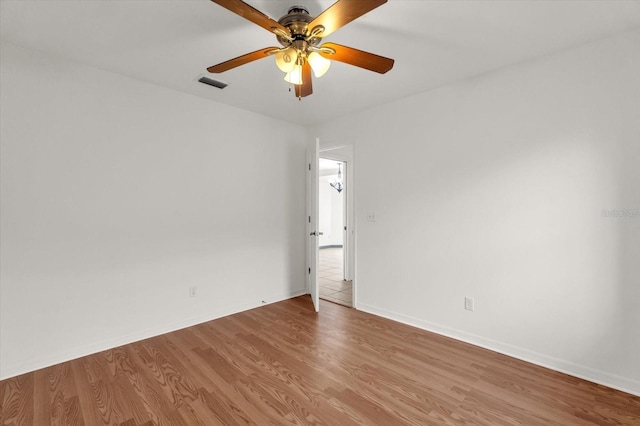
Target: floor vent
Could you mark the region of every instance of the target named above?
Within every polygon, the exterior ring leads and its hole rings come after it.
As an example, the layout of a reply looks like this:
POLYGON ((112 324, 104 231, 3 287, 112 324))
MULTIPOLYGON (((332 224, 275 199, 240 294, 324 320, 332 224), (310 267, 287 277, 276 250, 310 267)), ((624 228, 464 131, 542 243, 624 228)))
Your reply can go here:
POLYGON ((228 86, 228 84, 223 82, 208 78, 203 76, 198 81, 204 84, 205 84, 221 89, 223 89, 228 86))

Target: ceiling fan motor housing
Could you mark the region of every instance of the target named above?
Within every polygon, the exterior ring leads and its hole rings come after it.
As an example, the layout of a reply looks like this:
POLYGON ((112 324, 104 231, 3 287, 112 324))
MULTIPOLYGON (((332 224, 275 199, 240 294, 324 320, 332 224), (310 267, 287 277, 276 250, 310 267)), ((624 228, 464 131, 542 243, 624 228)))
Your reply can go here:
POLYGON ((277 35, 277 38, 280 44, 287 47, 293 44, 297 49, 299 47, 295 45, 302 45, 305 43, 312 46, 318 45, 321 41, 321 37, 313 36, 309 30, 308 25, 313 19, 308 10, 303 6, 293 6, 289 8, 288 13, 279 19, 278 23, 279 23, 290 30, 293 41, 289 40, 283 36, 277 35))

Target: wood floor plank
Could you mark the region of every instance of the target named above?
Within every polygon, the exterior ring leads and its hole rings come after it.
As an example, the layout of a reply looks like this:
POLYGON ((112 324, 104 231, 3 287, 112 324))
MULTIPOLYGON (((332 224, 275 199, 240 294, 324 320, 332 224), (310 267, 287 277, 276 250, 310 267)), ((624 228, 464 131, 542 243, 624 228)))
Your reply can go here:
MULTIPOLYGON (((51 413, 50 397, 47 375, 48 377, 48 369, 42 369, 28 374, 33 376, 34 386, 34 400, 33 413, 34 425, 42 425, 49 424, 52 418, 51 413)), ((8 379, 7 382, 14 380, 15 379, 8 379)))
POLYGON ((0 419, 2 425, 9 424, 33 424, 34 405, 33 394, 34 385, 33 380, 33 375, 23 375, 9 382, 4 386, 0 386, 0 419))
POLYGON ((95 357, 93 355, 79 360, 75 360, 70 362, 74 375, 74 383, 78 391, 79 406, 86 425, 103 425, 105 424, 99 414, 99 408, 94 397, 94 389, 92 385, 95 381, 85 367, 89 361, 95 357))
POLYGON ((432 333, 323 301, 319 315, 314 311, 308 295, 277 303, 99 353, 0 382, 0 419, 3 425, 121 425, 125 426, 258 425, 465 425, 640 425, 640 398, 432 333))

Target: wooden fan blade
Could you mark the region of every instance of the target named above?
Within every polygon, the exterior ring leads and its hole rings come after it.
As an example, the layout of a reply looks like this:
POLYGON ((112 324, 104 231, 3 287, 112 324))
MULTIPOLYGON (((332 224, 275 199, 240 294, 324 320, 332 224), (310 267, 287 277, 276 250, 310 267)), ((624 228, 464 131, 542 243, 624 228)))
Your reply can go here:
POLYGON ((272 51, 280 49, 276 47, 270 47, 263 49, 257 51, 240 56, 221 63, 207 68, 210 73, 220 73, 254 61, 265 57, 270 55, 272 51))
POLYGON ((288 34, 290 33, 288 29, 276 21, 272 19, 263 13, 244 2, 240 0, 210 0, 213 2, 248 20, 262 27, 271 32, 273 32, 274 27, 288 34))
POLYGON ((312 86, 312 69, 309 63, 305 62, 302 69, 302 73, 303 85, 295 85, 295 94, 297 98, 309 96, 313 93, 312 86))
POLYGON ((331 54, 321 51, 320 50, 320 55, 328 59, 338 61, 383 74, 391 70, 394 64, 394 60, 389 58, 384 57, 363 51, 348 47, 333 43, 324 43, 321 47, 327 47, 335 50, 335 54, 331 54))
POLYGON ((387 2, 387 0, 339 0, 314 19, 308 26, 309 30, 321 24, 325 28, 323 33, 320 34, 321 37, 325 37, 345 25, 359 17, 387 2))

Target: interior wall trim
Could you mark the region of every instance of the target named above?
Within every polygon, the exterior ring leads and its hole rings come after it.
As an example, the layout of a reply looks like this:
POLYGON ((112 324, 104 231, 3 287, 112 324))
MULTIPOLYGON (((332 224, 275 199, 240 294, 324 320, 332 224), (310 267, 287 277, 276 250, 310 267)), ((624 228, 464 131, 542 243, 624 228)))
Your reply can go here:
POLYGON ((257 300, 229 307, 219 308, 205 316, 195 316, 163 327, 153 328, 138 331, 116 338, 83 346, 76 347, 55 353, 39 354, 30 359, 25 360, 19 365, 8 366, 4 365, 0 380, 3 380, 43 368, 128 344, 185 328, 269 304, 308 294, 305 288, 287 293, 273 294, 270 298, 257 300))
POLYGON ((640 381, 631 379, 588 367, 565 360, 556 358, 498 341, 456 329, 384 309, 364 303, 358 303, 358 309, 368 313, 382 317, 467 343, 505 355, 579 378, 625 392, 640 397, 640 381))

